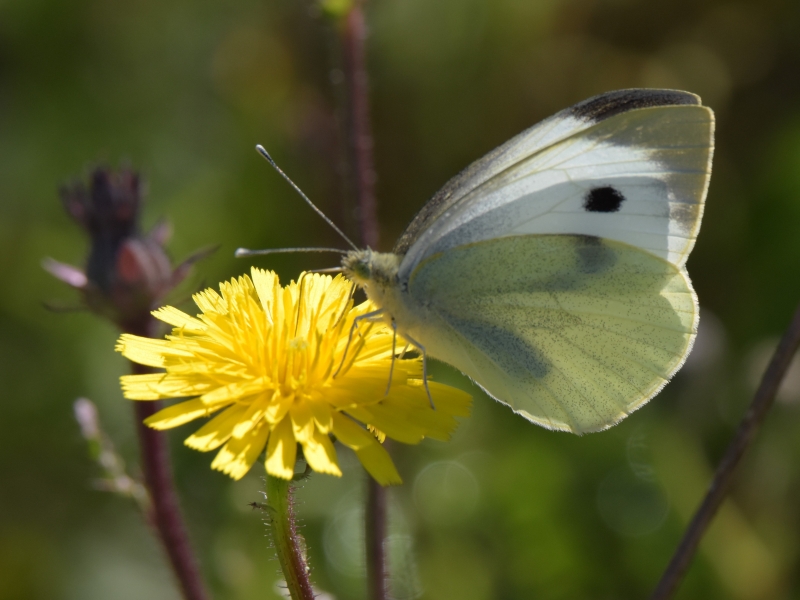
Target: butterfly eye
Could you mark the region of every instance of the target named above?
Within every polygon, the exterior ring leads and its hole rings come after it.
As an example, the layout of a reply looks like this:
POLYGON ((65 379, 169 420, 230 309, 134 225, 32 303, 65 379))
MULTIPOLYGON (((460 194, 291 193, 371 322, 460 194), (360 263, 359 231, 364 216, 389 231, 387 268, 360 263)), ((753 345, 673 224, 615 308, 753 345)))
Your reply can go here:
POLYGON ((355 275, 359 278, 366 280, 371 279, 371 267, 370 263, 367 258, 362 258, 353 265, 353 271, 355 275))

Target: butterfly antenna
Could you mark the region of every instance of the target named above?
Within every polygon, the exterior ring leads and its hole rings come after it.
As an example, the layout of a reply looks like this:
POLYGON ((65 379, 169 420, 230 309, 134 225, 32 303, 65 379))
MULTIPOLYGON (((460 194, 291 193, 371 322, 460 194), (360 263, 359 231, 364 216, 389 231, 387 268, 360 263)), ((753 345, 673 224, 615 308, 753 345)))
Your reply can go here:
POLYGON ((244 248, 238 248, 235 252, 235 257, 239 258, 244 257, 267 255, 284 253, 307 252, 332 252, 339 253, 343 255, 349 251, 335 248, 296 247, 294 248, 285 248, 263 249, 255 250, 244 248))
POLYGON ((358 248, 331 219, 324 214, 307 196, 284 172, 276 163, 264 147, 259 144, 255 148, 261 156, 290 184, 312 209, 342 237, 354 250, 358 250, 358 248))

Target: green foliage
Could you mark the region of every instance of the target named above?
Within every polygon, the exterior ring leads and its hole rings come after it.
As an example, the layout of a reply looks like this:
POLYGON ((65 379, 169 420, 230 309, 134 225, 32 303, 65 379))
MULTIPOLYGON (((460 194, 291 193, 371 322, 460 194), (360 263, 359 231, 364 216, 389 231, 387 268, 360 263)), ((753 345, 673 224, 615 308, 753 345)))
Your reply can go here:
MULTIPOLYGON (((688 266, 703 309, 699 342, 684 370, 651 404, 608 432, 578 438, 533 427, 476 392, 473 417, 463 423, 452 443, 397 449, 397 463, 407 485, 393 491, 392 546, 398 598, 501 600, 645 597, 652 589, 749 399, 768 352, 800 299, 796 273, 800 267, 800 86, 800 15, 794 0, 677 2, 560 0, 374 0, 366 5, 383 250, 388 249, 418 208, 457 170, 536 121, 591 94, 622 87, 661 86, 697 91, 719 117, 715 165, 703 228, 688 266)), ((41 308, 44 300, 75 298, 38 265, 45 255, 80 266, 87 243, 59 205, 56 187, 94 164, 125 161, 142 170, 148 185, 145 229, 164 215, 175 225, 170 251, 178 261, 198 247, 220 243, 220 250, 201 265, 183 293, 248 271, 250 262, 233 259, 233 249, 341 243, 252 149, 261 142, 316 203, 351 234, 354 226, 351 186, 340 177, 346 159, 339 102, 344 93, 332 26, 315 1, 159 2, 8 0, 0 4, 0 266, 0 380, 3 384, 0 451, 0 600, 177 599, 158 546, 129 501, 91 488, 98 473, 71 414, 74 399, 83 395, 96 402, 105 428, 132 472, 138 458, 129 405, 117 386, 128 365, 112 351, 117 332, 88 314, 54 314, 41 308)), ((732 497, 704 544, 680 594, 682 598, 782 599, 799 594, 800 372, 795 370, 742 469, 732 497)), ((276 570, 259 515, 247 503, 259 500, 260 472, 235 483, 209 469, 210 458, 181 446, 192 426, 171 433, 177 474, 192 535, 216 598, 223 600, 278 598, 276 570)), ((358 510, 362 470, 352 463, 341 480, 314 475, 297 494, 315 585, 341 599, 364 598, 358 510)), ((328 254, 259 258, 287 280, 304 269, 334 266, 328 254)), ((441 366, 434 377, 471 384, 441 366)))

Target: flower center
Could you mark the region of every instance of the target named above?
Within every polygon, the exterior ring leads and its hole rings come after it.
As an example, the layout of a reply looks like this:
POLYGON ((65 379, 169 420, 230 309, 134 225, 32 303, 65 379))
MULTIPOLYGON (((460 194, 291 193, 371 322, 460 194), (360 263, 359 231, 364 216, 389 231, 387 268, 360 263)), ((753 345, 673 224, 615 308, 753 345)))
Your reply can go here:
POLYGON ((302 336, 298 336, 288 341, 286 355, 285 371, 281 388, 282 394, 287 395, 294 393, 296 395, 305 391, 309 384, 313 384, 310 370, 309 357, 310 349, 308 341, 302 336))
POLYGON ((290 341, 288 346, 290 351, 302 351, 308 349, 308 344, 307 340, 302 337, 296 337, 290 341))

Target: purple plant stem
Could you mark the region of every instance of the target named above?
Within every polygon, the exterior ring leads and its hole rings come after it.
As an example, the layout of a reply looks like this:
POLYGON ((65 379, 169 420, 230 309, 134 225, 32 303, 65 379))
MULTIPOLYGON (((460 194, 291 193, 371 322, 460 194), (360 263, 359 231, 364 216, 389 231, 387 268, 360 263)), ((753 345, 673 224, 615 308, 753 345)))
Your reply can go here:
POLYGON ((661 579, 652 595, 650 600, 667 600, 673 596, 696 552, 698 545, 729 491, 738 465, 742 457, 751 445, 759 428, 774 402, 775 397, 800 343, 800 306, 798 306, 791 322, 784 334, 764 374, 751 404, 741 422, 735 436, 729 445, 719 465, 703 500, 687 528, 682 539, 661 579))
POLYGON ((354 0, 353 6, 344 19, 342 30, 342 38, 344 54, 344 70, 347 87, 348 107, 349 139, 352 149, 355 186, 358 201, 361 238, 362 243, 371 248, 376 249, 379 241, 379 230, 377 216, 377 203, 375 195, 375 185, 376 177, 374 165, 373 140, 370 121, 369 98, 369 82, 366 61, 365 43, 366 39, 366 25, 361 0, 354 0))
MULTIPOLYGON (((352 8, 343 19, 341 32, 344 55, 344 72, 347 86, 349 137, 353 155, 354 180, 359 209, 361 242, 367 246, 376 250, 379 242, 379 231, 375 190, 374 145, 370 121, 369 94, 369 83, 365 52, 366 26, 363 10, 363 0, 354 0, 352 8)), ((385 543, 387 527, 387 512, 386 489, 368 476, 365 515, 365 530, 367 581, 367 597, 371 600, 388 600, 385 543)))
POLYGON ((367 571, 367 597, 371 600, 386 600, 388 596, 387 584, 388 578, 385 551, 385 541, 387 526, 387 490, 372 478, 367 477, 367 501, 365 509, 366 563, 367 571))
MULTIPOLYGON (((196 561, 182 516, 173 478, 168 440, 165 433, 148 427, 142 422, 148 417, 157 412, 161 407, 159 401, 135 401, 133 405, 144 477, 151 501, 150 522, 157 532, 168 557, 173 571, 178 580, 184 600, 208 600, 210 597, 207 592, 196 561)), ((125 328, 131 333, 146 337, 153 337, 154 327, 151 317, 147 315, 147 322, 139 326, 125 328)), ((133 374, 151 373, 154 369, 135 363, 131 363, 133 374)))

